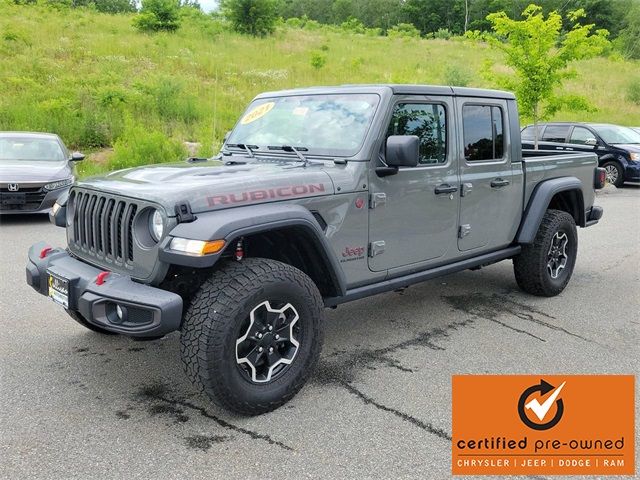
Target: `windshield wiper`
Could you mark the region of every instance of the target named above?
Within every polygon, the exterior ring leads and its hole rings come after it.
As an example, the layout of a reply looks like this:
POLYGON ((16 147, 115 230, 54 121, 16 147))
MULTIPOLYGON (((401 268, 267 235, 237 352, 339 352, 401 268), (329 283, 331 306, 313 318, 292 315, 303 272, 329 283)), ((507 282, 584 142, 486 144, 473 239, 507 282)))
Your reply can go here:
POLYGON ((249 145, 242 143, 237 143, 235 144, 226 144, 227 147, 230 147, 241 148, 245 150, 250 158, 255 158, 254 153, 253 155, 253 150, 260 148, 256 145, 249 145))
POLYGON ((299 159, 303 162, 303 167, 306 167, 309 162, 309 160, 300 152, 304 151, 308 151, 308 148, 304 147, 296 147, 289 145, 284 145, 280 146, 268 146, 267 148, 270 150, 281 150, 287 152, 292 152, 296 154, 299 159))

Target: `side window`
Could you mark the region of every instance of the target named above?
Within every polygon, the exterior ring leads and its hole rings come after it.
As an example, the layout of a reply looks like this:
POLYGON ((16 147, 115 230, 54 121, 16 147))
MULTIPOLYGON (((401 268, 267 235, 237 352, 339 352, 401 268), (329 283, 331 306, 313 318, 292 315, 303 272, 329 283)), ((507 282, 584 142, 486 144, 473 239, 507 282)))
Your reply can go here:
MULTIPOLYGON (((535 128, 533 125, 529 125, 531 126, 527 126, 522 132, 521 135, 521 139, 524 141, 534 141, 535 139, 535 128)), ((539 140, 540 138, 540 134, 542 130, 542 126, 538 125, 537 130, 538 135, 537 136, 539 140)))
POLYGON ((417 135, 420 140, 420 153, 419 164, 425 165, 446 164, 446 140, 447 136, 446 127, 446 114, 444 106, 440 104, 399 103, 395 108, 387 133, 387 137, 393 135, 417 135))
POLYGON ((478 161, 495 160, 503 158, 505 138, 504 137, 502 108, 496 106, 482 105, 465 105, 462 110, 463 124, 464 150, 465 159, 468 161, 478 161))
POLYGON ((569 143, 574 144, 578 144, 582 145, 586 144, 586 141, 590 139, 595 139, 595 135, 585 128, 576 126, 574 128, 570 138, 569 143))
POLYGON ((565 143, 570 127, 569 125, 548 125, 544 131, 542 138, 543 141, 558 143, 565 143))

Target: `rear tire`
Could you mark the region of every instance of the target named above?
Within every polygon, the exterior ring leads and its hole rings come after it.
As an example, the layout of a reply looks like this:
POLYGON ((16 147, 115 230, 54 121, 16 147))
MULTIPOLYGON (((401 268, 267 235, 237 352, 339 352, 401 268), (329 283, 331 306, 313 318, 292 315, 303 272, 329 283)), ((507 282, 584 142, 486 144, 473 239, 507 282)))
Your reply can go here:
POLYGON ((524 245, 520 254, 513 259, 515 276, 518 285, 521 289, 533 295, 550 297, 557 295, 563 291, 570 279, 575 265, 578 243, 576 226, 573 217, 567 212, 549 209, 545 213, 533 243, 529 245, 524 245))
POLYGON ((105 335, 118 335, 117 333, 106 330, 100 327, 94 325, 85 320, 83 316, 79 313, 74 311, 65 309, 68 315, 72 318, 78 323, 84 327, 94 332, 99 333, 105 335))
POLYGON ((303 272, 289 265, 269 259, 249 258, 239 262, 228 262, 212 273, 195 294, 185 314, 181 332, 181 353, 186 374, 198 389, 206 394, 218 405, 241 414, 256 415, 276 409, 288 401, 300 390, 311 374, 318 361, 323 339, 324 308, 321 296, 314 282, 303 272))
POLYGON ((613 185, 618 188, 622 186, 624 182, 624 172, 622 166, 618 162, 614 161, 610 161, 603 164, 602 167, 605 169, 607 182, 613 185))

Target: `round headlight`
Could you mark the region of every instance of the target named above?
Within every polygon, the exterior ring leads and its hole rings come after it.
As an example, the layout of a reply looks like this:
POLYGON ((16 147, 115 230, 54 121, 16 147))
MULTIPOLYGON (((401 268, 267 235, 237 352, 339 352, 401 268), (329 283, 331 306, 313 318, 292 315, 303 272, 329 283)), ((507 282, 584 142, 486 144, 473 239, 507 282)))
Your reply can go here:
POLYGON ((150 217, 150 231, 151 235, 156 242, 159 242, 163 235, 164 231, 164 224, 162 214, 156 209, 150 217))

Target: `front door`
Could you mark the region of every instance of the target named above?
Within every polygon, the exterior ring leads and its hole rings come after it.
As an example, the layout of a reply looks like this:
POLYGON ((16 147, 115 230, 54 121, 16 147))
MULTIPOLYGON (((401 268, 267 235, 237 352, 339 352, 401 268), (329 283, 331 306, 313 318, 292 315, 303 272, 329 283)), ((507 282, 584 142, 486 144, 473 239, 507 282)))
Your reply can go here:
POLYGON ((513 236, 519 223, 522 207, 520 178, 513 179, 510 139, 508 135, 507 108, 506 101, 489 99, 458 98, 458 114, 462 121, 462 138, 460 166, 461 195, 460 206, 460 225, 458 233, 458 249, 464 252, 475 250, 480 251, 496 249, 507 245, 513 240, 513 236))
POLYGON ((444 97, 404 96, 398 98, 388 120, 388 128, 382 149, 386 143, 386 137, 393 135, 417 135, 420 139, 420 149, 417 167, 401 167, 396 175, 379 177, 373 168, 370 174, 369 268, 373 271, 381 271, 416 264, 416 268, 422 268, 422 264, 436 262, 445 258, 455 245, 459 197, 458 192, 459 186, 455 150, 454 112, 451 98, 444 97))

